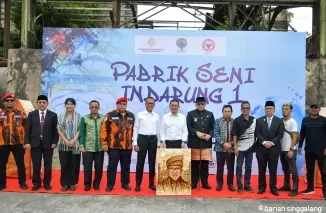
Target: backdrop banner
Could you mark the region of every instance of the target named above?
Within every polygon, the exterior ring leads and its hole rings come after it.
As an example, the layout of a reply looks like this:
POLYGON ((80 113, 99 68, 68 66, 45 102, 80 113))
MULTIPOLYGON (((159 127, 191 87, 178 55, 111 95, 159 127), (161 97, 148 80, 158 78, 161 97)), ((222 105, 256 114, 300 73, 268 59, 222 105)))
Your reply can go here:
MULTIPOLYGON (((129 97, 128 110, 135 113, 145 110, 144 99, 149 96, 153 96, 157 100, 155 111, 161 116, 169 111, 169 100, 178 99, 181 105, 180 112, 184 114, 195 108, 195 99, 199 96, 204 96, 208 102, 207 109, 213 112, 216 118, 222 116, 221 110, 224 104, 231 104, 234 110, 233 117, 240 116, 240 103, 244 100, 250 101, 252 110, 251 115, 257 118, 264 115, 264 102, 272 99, 276 105, 276 115, 281 117, 281 107, 284 102, 294 104, 293 116, 298 123, 299 129, 305 112, 305 33, 218 31, 181 31, 159 30, 111 29, 81 29, 59 28, 44 28, 42 77, 41 82, 41 93, 49 96, 50 103, 49 108, 59 114, 65 110, 64 102, 67 97, 75 98, 77 102, 76 111, 84 115, 89 113, 88 103, 94 99, 100 101, 102 114, 114 109, 116 99, 122 96, 129 97)), ((210 164, 210 174, 216 174, 215 152, 213 152, 213 159, 210 164)), ((303 157, 299 155, 297 163, 301 175, 303 175, 303 157)), ((131 171, 135 171, 137 156, 133 151, 131 171)), ((253 167, 253 175, 258 173, 256 158, 254 158, 253 167)), ((283 174, 279 164, 278 173, 283 174)), ((107 167, 107 154, 104 166, 107 167)), ((145 172, 149 171, 146 165, 145 172)))

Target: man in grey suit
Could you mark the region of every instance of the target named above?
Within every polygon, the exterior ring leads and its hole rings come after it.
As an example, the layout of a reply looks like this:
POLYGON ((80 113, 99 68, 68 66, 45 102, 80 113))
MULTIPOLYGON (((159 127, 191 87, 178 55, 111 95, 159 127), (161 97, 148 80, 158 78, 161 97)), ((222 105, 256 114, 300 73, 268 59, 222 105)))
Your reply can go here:
POLYGON ((266 189, 266 168, 268 164, 270 179, 270 190, 273 195, 278 196, 279 194, 276 187, 277 181, 277 169, 279 156, 281 152, 281 140, 283 136, 284 130, 284 124, 281 118, 274 115, 275 111, 275 105, 273 101, 267 101, 265 104, 265 111, 266 115, 256 120, 256 128, 255 133, 257 138, 256 147, 256 155, 258 163, 259 173, 259 189, 258 194, 263 194, 266 189))
POLYGON ((47 109, 48 103, 48 98, 44 95, 39 95, 37 101, 38 109, 34 111, 29 113, 28 116, 25 128, 25 138, 24 142, 25 146, 25 149, 31 149, 31 155, 33 167, 33 172, 32 181, 33 185, 32 191, 37 191, 41 186, 41 176, 40 178, 42 156, 44 160, 44 170, 43 187, 47 190, 51 190, 52 188, 50 184, 52 175, 52 165, 53 151, 57 144, 59 138, 57 130, 57 114, 47 109))

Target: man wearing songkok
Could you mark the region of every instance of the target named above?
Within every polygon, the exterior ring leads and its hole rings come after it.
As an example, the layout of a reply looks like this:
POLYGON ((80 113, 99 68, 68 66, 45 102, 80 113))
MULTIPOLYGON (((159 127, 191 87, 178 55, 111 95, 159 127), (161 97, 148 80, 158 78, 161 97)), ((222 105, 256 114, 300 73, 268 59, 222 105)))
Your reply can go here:
POLYGON ((101 135, 102 148, 104 151, 108 151, 109 161, 107 172, 107 186, 106 191, 108 192, 112 191, 115 184, 118 163, 120 162, 121 168, 121 185, 123 189, 127 190, 131 190, 129 185, 130 181, 130 168, 132 153, 132 144, 133 130, 135 119, 134 114, 126 110, 127 106, 128 99, 125 97, 121 97, 116 101, 116 105, 117 109, 107 113, 105 116, 102 126, 101 135))
POLYGON ((267 101, 265 104, 265 111, 266 115, 256 120, 256 128, 255 133, 257 138, 256 151, 256 155, 258 163, 259 173, 259 189, 258 194, 263 194, 265 191, 267 186, 266 183, 266 168, 268 164, 270 178, 269 185, 271 193, 276 196, 280 196, 277 190, 277 169, 279 156, 281 152, 281 140, 283 136, 284 132, 284 124, 282 119, 274 115, 275 111, 275 105, 273 101, 267 101))
POLYGON ((182 178, 183 170, 183 155, 178 155, 176 156, 171 157, 166 161, 166 165, 168 176, 168 177, 159 182, 158 182, 157 186, 159 191, 163 191, 167 194, 178 195, 184 195, 191 194, 190 186, 191 188, 190 182, 187 181, 182 178))
POLYGON ((47 96, 43 95, 39 95, 37 99, 37 103, 38 109, 33 111, 28 114, 28 116, 25 128, 25 149, 31 149, 31 154, 33 169, 33 175, 32 180, 33 186, 32 191, 36 191, 41 188, 41 169, 42 157, 44 164, 44 172, 43 185, 44 189, 48 190, 52 189, 51 185, 52 173, 52 166, 53 152, 58 142, 59 136, 57 130, 57 120, 58 122, 57 114, 47 109, 48 105, 48 100, 47 96))
POLYGON ((102 125, 104 119, 104 115, 99 114, 100 104, 97 100, 92 100, 89 104, 90 114, 86 115, 87 116, 82 117, 80 126, 79 143, 80 150, 82 153, 84 169, 84 190, 89 191, 92 185, 95 190, 99 191, 103 172, 103 168, 104 154, 101 143, 100 136, 102 125), (94 179, 92 184, 93 163, 94 161, 95 175, 94 179))
POLYGON ((192 155, 191 166, 192 188, 197 188, 198 181, 200 176, 203 189, 209 189, 213 188, 208 184, 209 166, 209 162, 212 158, 212 139, 214 131, 214 125, 215 121, 213 113, 205 109, 206 105, 206 101, 204 97, 196 97, 196 109, 188 112, 187 116, 188 138, 188 147, 191 148, 192 155))
POLYGON ((26 114, 22 111, 15 109, 15 102, 16 100, 14 94, 8 93, 3 96, 2 100, 5 107, 4 110, 0 110, 0 191, 7 187, 6 182, 6 175, 8 159, 11 152, 13 155, 17 166, 18 172, 18 181, 21 189, 25 190, 29 188, 26 184, 26 173, 24 161, 24 157, 25 151, 23 146, 24 142, 24 128, 26 121, 26 114))

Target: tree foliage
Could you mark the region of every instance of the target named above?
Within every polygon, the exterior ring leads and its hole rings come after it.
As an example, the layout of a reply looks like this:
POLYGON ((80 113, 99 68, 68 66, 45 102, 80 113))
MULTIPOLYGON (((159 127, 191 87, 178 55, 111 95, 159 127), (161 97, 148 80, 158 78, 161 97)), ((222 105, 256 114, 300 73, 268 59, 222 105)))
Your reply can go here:
MULTIPOLYGON (((103 11, 77 10, 71 11, 65 10, 59 11, 65 15, 58 15, 58 11, 53 8, 53 5, 46 3, 36 3, 36 16, 39 16, 35 24, 36 48, 42 48, 42 43, 43 27, 58 27, 81 28, 97 28, 102 27, 100 22, 94 22, 98 17, 85 16, 81 16, 84 22, 78 22, 68 21, 73 18, 77 19, 81 17, 79 16, 71 16, 71 14, 103 14, 103 11)), ((22 8, 22 2, 13 2, 11 10, 11 23, 10 48, 21 48, 21 30, 22 8)), ((100 4, 92 3, 61 3, 59 4, 55 4, 55 7, 69 7, 82 8, 100 8, 104 7, 100 4)), ((3 31, 0 34, 0 59, 3 55, 3 31)))

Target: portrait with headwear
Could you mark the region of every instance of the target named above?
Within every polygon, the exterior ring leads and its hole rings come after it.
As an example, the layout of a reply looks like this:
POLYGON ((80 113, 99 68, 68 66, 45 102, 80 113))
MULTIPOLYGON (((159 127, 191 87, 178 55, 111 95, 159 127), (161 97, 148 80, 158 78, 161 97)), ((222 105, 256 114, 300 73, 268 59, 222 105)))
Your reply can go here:
POLYGON ((158 152, 157 169, 158 167, 157 178, 157 186, 156 195, 191 195, 191 153, 190 149, 159 149, 158 152))

